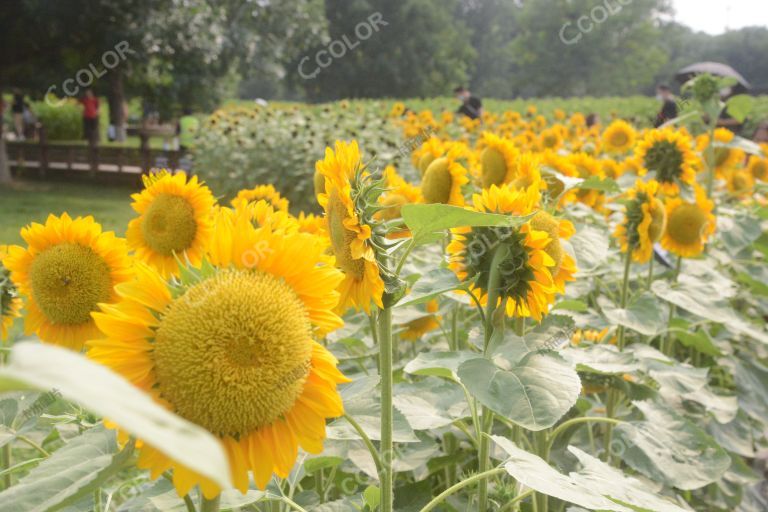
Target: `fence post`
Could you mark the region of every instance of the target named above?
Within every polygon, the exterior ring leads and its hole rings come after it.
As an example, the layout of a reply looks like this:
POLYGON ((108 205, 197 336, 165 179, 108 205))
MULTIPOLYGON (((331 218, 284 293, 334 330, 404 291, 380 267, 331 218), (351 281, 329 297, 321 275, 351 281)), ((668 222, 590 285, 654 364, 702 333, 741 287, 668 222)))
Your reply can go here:
POLYGON ((140 149, 142 164, 142 173, 148 173, 150 169, 150 162, 151 154, 150 156, 149 137, 145 131, 141 130, 139 133, 140 139, 140 149))
POLYGON ((98 150, 96 140, 93 138, 89 138, 88 144, 89 150, 89 156, 91 171, 91 176, 95 177, 99 167, 98 154, 98 150))
POLYGON ((39 123, 37 128, 39 141, 40 151, 39 173, 40 177, 45 179, 49 164, 49 159, 47 135, 47 131, 45 126, 39 123))

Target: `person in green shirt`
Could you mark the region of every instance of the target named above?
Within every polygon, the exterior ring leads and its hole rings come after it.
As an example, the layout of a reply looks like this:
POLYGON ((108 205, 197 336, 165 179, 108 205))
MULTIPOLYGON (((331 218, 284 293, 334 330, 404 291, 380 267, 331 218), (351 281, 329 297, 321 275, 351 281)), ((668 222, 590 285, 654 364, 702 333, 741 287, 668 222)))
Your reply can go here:
POLYGON ((185 108, 183 116, 178 120, 178 130, 179 148, 182 150, 186 150, 191 149, 194 145, 195 140, 199 127, 199 122, 197 118, 193 116, 190 108, 185 108))

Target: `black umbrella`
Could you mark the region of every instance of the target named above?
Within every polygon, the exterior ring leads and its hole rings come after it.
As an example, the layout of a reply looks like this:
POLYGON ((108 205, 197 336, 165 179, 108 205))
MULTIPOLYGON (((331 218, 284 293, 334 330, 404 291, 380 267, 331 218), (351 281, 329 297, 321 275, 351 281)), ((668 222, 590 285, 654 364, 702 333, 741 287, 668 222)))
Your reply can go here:
POLYGON ((737 80, 737 84, 733 86, 733 93, 745 92, 751 88, 751 86, 744 77, 730 66, 722 63, 714 62, 699 62, 680 69, 677 73, 676 78, 680 83, 684 83, 697 75, 706 73, 717 76, 726 77, 731 77, 737 80))

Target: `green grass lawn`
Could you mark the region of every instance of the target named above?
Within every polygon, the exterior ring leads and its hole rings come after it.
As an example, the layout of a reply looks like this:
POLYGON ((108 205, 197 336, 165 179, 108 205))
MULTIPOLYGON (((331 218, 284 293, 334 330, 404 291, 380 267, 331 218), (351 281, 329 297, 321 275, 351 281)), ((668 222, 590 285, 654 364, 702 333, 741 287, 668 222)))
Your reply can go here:
POLYGON ((17 181, 10 187, 0 187, 0 244, 11 244, 24 242, 19 234, 20 228, 31 222, 44 222, 47 216, 52 213, 58 215, 66 211, 71 217, 93 215, 97 222, 101 223, 104 229, 115 231, 119 236, 123 236, 128 222, 135 214, 130 206, 130 194, 137 191, 130 187, 68 183, 17 181))

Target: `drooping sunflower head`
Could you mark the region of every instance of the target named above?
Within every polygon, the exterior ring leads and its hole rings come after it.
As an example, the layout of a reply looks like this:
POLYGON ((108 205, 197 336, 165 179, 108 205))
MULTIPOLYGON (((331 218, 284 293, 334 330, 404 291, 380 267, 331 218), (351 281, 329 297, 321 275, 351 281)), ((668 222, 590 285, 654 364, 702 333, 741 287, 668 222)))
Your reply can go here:
POLYGON ((678 193, 680 184, 692 185, 695 180, 696 170, 699 165, 699 160, 692 148, 693 143, 690 137, 682 131, 669 129, 655 129, 647 131, 635 150, 635 155, 643 167, 649 171, 655 173, 655 178, 663 192, 669 195, 674 195, 678 193))
POLYGON ((344 272, 344 279, 340 285, 341 298, 339 302, 339 311, 344 311, 351 307, 369 312, 372 301, 378 308, 383 306, 382 298, 385 288, 385 284, 381 276, 377 253, 374 248, 374 232, 373 205, 369 204, 371 197, 365 192, 371 188, 364 184, 367 174, 362 163, 362 158, 356 141, 349 143, 337 141, 333 150, 326 147, 325 159, 316 162, 316 168, 325 178, 325 193, 318 196, 319 203, 324 208, 331 248, 336 260, 336 265, 344 272))
MULTIPOLYGON (((375 215, 376 220, 391 221, 401 218, 401 207, 407 204, 414 204, 423 202, 420 188, 408 182, 396 172, 395 168, 390 165, 385 168, 384 173, 384 180, 386 187, 386 191, 379 197, 378 202, 381 208, 375 215)), ((399 229, 393 228, 395 230, 387 235, 391 238, 401 238, 410 236, 410 231, 406 228, 399 229)))
POLYGON ((99 303, 109 303, 115 300, 114 286, 131 278, 131 264, 124 239, 116 238, 112 232, 102 232, 101 226, 90 217, 72 219, 65 213, 58 217, 50 215, 44 225, 36 223, 22 229, 21 234, 28 247, 12 246, 3 260, 4 264, 11 273, 11 279, 26 299, 25 333, 37 334, 42 340, 79 351, 86 340, 99 334, 91 316, 99 303))
POLYGON ((635 145, 636 133, 633 127, 625 121, 621 120, 615 120, 606 128, 602 135, 603 148, 608 152, 619 154, 623 154, 629 151, 635 145))
POLYGON ((679 197, 669 198, 666 203, 667 224, 661 242, 663 247, 677 255, 684 257, 695 257, 701 253, 709 236, 714 233, 716 226, 715 217, 712 213, 715 204, 706 197, 706 192, 699 186, 695 184, 695 202, 686 201, 679 197))
POLYGON ((460 151, 458 147, 452 147, 445 155, 432 161, 427 168, 422 179, 421 188, 422 194, 426 203, 440 203, 460 206, 464 205, 464 197, 462 193, 462 187, 469 182, 466 169, 459 161, 460 151))
POLYGON ((412 156, 413 163, 423 176, 430 164, 437 158, 441 157, 447 151, 444 142, 432 134, 419 148, 413 151, 412 156))
POLYGON ((520 153, 509 140, 498 136, 489 132, 483 132, 480 143, 483 148, 480 155, 482 184, 483 188, 487 188, 493 185, 499 186, 512 180, 515 176, 515 163, 520 153))
MULTIPOLYGON (((88 342, 88 357, 118 372, 171 411, 217 435, 229 457, 233 483, 243 493, 247 491, 250 470, 257 485, 263 489, 274 474, 287 478, 295 461, 299 447, 311 453, 321 452, 326 420, 344 413, 336 385, 347 380, 336 368, 336 359, 312 337, 342 326, 341 319, 332 312, 339 298, 336 288, 343 277, 316 236, 304 233, 278 234, 266 228, 254 228, 246 213, 224 209, 218 212, 214 228, 216 242, 199 267, 185 267, 180 278, 168 280, 155 269, 138 263, 134 279, 116 286, 120 301, 112 305, 103 305, 93 318, 105 336, 88 342)), ((208 498, 218 495, 220 488, 162 454, 150 439, 142 439, 138 467, 150 470, 154 479, 171 468, 178 495, 185 495, 197 484, 208 498)))
POLYGON ((754 177, 748 169, 730 169, 726 175, 726 185, 729 192, 732 196, 739 198, 744 198, 751 195, 754 187, 754 177))
POLYGON ((736 148, 727 146, 734 140, 734 133, 725 128, 717 128, 714 133, 715 146, 714 151, 715 164, 717 172, 721 175, 725 171, 727 171, 736 166, 744 160, 744 152, 736 148))
POLYGON ((666 214, 664 205, 656 195, 658 191, 658 184, 654 179, 647 182, 638 180, 634 188, 630 189, 627 194, 628 202, 625 207, 625 220, 617 226, 613 235, 618 239, 622 252, 632 251, 632 258, 637 262, 646 263, 653 254, 653 244, 659 240, 664 231, 666 224, 666 214))
MULTIPOLYGON (((519 227, 483 227, 459 228, 452 230, 452 239, 448 247, 450 258, 449 266, 461 280, 475 279, 471 291, 479 294, 481 303, 487 303, 489 293, 488 284, 492 268, 498 272, 499 280, 498 289, 499 303, 505 304, 506 313, 510 316, 532 317, 540 320, 554 300, 557 289, 552 273, 557 264, 547 251, 551 239, 547 231, 536 229, 531 221, 519 227)), ((494 185, 473 196, 473 210, 518 215, 527 215, 534 212, 534 206, 538 200, 537 194, 522 190, 513 190, 505 186, 499 188, 494 185)), ((546 219, 541 219, 537 225, 548 224, 546 219)))
POLYGON ((768 158, 762 158, 756 155, 752 155, 749 160, 748 167, 747 167, 750 173, 755 180, 764 181, 768 181, 768 158))
POLYGON ((141 193, 131 195, 133 199, 132 207, 140 215, 130 221, 126 234, 129 247, 135 252, 136 258, 156 268, 164 275, 179 275, 178 261, 186 259, 193 264, 199 264, 206 248, 211 239, 212 218, 215 201, 209 188, 198 182, 196 175, 189 178, 182 172, 171 174, 166 171, 143 177, 145 188, 141 193))
POLYGON ((420 339, 427 333, 440 327, 439 316, 435 315, 438 312, 439 306, 437 299, 433 299, 425 304, 423 314, 400 325, 403 330, 399 334, 401 339, 412 341, 416 341, 420 339))
POLYGON ((0 245, 0 342, 6 341, 9 330, 15 319, 21 316, 21 311, 23 303, 18 294, 16 287, 10 279, 10 273, 3 264, 3 260, 8 254, 8 246, 4 245, 0 245))
POLYGON ((266 202, 277 211, 288 212, 289 206, 289 201, 278 192, 273 185, 258 185, 252 188, 240 190, 231 203, 233 207, 241 206, 245 203, 256 202, 262 200, 266 202))

